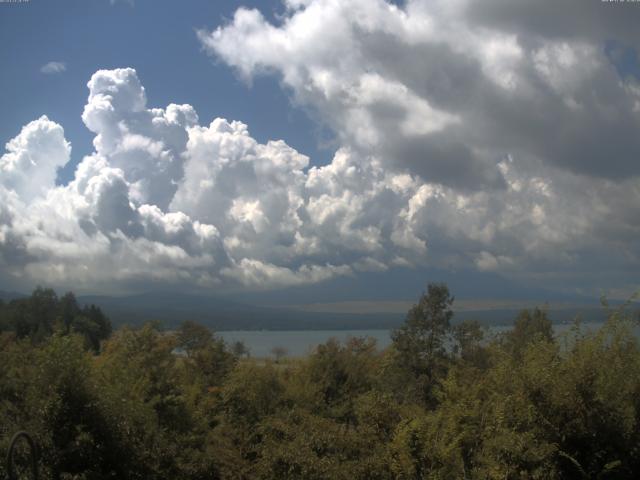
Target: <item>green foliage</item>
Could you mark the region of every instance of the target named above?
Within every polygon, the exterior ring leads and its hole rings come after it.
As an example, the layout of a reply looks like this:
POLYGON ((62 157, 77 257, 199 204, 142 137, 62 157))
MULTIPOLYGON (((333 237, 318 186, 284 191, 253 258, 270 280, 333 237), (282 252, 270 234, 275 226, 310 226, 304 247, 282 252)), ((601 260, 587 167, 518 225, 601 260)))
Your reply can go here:
POLYGON ((181 325, 177 333, 177 342, 176 346, 184 350, 189 355, 191 355, 198 351, 205 349, 213 340, 213 333, 208 328, 193 321, 184 321, 181 325))
POLYGON ((67 335, 74 332, 83 336, 86 348, 98 353, 100 346, 100 342, 111 335, 111 322, 96 305, 90 305, 80 308, 73 293, 69 292, 59 299, 53 290, 37 287, 29 298, 11 300, 8 304, 0 303, 0 332, 5 331, 12 332, 18 339, 29 338, 32 343, 42 343, 55 332, 67 335))
POLYGON ((436 382, 445 375, 447 367, 447 353, 445 347, 451 329, 450 322, 453 315, 452 306, 454 299, 450 294, 447 286, 443 284, 429 284, 426 292, 420 298, 418 304, 414 305, 409 311, 404 325, 392 333, 393 346, 397 355, 397 362, 412 375, 417 386, 419 395, 427 405, 433 406, 435 401, 435 392, 436 382))
POLYGON ((309 479, 313 480, 330 479, 391 479, 385 445, 355 428, 348 428, 336 421, 312 414, 302 409, 295 409, 272 417, 261 423, 258 429, 262 441, 259 447, 255 471, 258 479, 309 479))
MULTIPOLYGON (((7 434, 26 428, 34 435, 42 453, 41 464, 46 479, 61 472, 87 475, 91 478, 106 478, 117 464, 118 446, 113 441, 113 426, 105 418, 96 403, 97 396, 92 382, 91 359, 85 351, 82 337, 74 335, 63 336, 56 334, 43 346, 35 348, 25 341, 15 343, 2 353, 5 374, 2 379, 2 422, 7 434)), ((2 437, 5 442, 9 437, 2 437)))
POLYGON ((378 360, 374 340, 363 338, 351 338, 345 345, 341 345, 337 340, 331 339, 324 344, 317 347, 315 351, 301 364, 292 383, 293 387, 290 391, 296 403, 305 405, 314 412, 348 423, 353 421, 355 415, 353 401, 357 396, 370 390, 375 381, 374 374, 378 360))
POLYGON ((248 348, 244 342, 238 340, 238 341, 233 342, 231 346, 231 350, 234 356, 238 358, 246 357, 250 357, 250 352, 248 348))
POLYGON ((453 352, 464 362, 477 367, 486 367, 488 360, 487 352, 483 344, 488 331, 478 321, 466 320, 456 325, 452 330, 452 334, 454 342, 453 352))
MULTIPOLYGON (((603 327, 592 333, 576 326, 558 343, 544 310, 522 311, 510 332, 494 340, 474 321, 450 326, 452 298, 444 285, 430 285, 386 351, 379 351, 372 339, 329 340, 305 358, 280 360, 246 358, 244 349, 228 346, 209 329, 187 321, 174 333, 161 331, 153 324, 110 332, 108 321, 96 307, 81 308, 71 293, 58 299, 52 291, 38 288, 31 298, 0 305, 0 444, 0 451, 6 451, 11 434, 24 428, 34 435, 41 451, 40 465, 43 479, 284 479, 405 480, 426 479, 636 479, 640 471, 640 345, 630 315, 617 310, 603 327)), ((0 478, 7 476, 0 465, 0 478)))
POLYGON ((176 334, 174 347, 186 354, 181 363, 182 369, 182 376, 186 382, 193 385, 198 384, 201 390, 221 385, 224 379, 233 368, 239 357, 228 351, 227 347, 222 339, 215 336, 211 330, 204 326, 190 321, 183 322, 176 334))
POLYGON ((282 400, 283 387, 276 369, 270 364, 261 366, 251 363, 243 363, 231 373, 221 390, 221 400, 226 419, 235 425, 255 425, 263 418, 276 412, 282 400))
POLYGON ((505 334, 504 339, 506 349, 510 350, 513 355, 520 356, 531 342, 540 341, 553 342, 553 332, 551 320, 549 319, 545 310, 536 308, 532 311, 528 310, 523 310, 518 316, 515 321, 513 329, 505 334))

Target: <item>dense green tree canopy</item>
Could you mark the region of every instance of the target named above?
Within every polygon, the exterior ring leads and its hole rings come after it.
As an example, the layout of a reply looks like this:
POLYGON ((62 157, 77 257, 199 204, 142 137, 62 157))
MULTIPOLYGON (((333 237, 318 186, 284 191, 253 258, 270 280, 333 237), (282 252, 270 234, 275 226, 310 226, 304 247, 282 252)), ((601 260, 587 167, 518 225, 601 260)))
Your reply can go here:
POLYGON ((84 339, 86 347, 98 353, 100 347, 100 342, 110 336, 112 328, 110 321, 97 306, 91 305, 80 306, 71 291, 59 298, 54 290, 37 287, 29 297, 12 300, 5 304, 0 302, 0 332, 11 332, 19 339, 28 338, 34 343, 43 342, 55 332, 66 335, 73 333, 79 333, 84 339))
MULTIPOLYGON (((494 338, 476 322, 453 323, 452 299, 445 285, 430 285, 393 336, 393 345, 381 352, 372 339, 354 338, 344 343, 331 339, 304 358, 248 358, 242 348, 227 345, 205 326, 186 321, 176 332, 162 331, 156 323, 110 332, 109 323, 97 307, 80 307, 72 293, 58 298, 52 290, 37 289, 31 297, 0 305, 0 451, 6 451, 11 434, 22 429, 32 432, 41 451, 39 463, 43 479, 248 479, 344 480, 441 479, 636 479, 640 473, 640 345, 631 316, 617 310, 599 330, 587 331, 577 324, 560 338, 554 336, 551 322, 544 310, 523 311, 515 320, 513 330, 494 338)), ((4 465, 0 465, 0 479, 5 477, 4 465)))

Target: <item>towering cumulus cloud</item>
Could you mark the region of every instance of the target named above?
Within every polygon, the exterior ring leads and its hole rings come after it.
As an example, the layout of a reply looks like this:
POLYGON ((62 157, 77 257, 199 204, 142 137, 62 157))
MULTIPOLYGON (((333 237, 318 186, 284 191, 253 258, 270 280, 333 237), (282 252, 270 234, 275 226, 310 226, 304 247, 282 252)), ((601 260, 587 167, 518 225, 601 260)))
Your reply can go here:
POLYGON ((400 267, 472 268, 540 281, 582 277, 585 271, 596 271, 617 287, 628 287, 628 271, 639 266, 640 189, 637 159, 640 87, 634 79, 619 76, 615 66, 591 38, 554 36, 550 41, 532 31, 521 37, 512 32, 508 19, 496 25, 486 23, 466 2, 408 2, 402 9, 382 1, 289 1, 282 23, 272 26, 257 10, 239 10, 230 24, 198 35, 208 50, 235 68, 246 79, 263 72, 277 73, 298 102, 314 109, 318 118, 334 131, 340 145, 329 165, 316 165, 281 140, 258 143, 243 123, 217 118, 206 126, 189 104, 150 109, 141 83, 134 69, 100 70, 92 76, 82 119, 94 136, 94 153, 83 158, 68 185, 56 185, 56 170, 68 162, 71 150, 60 126, 44 117, 25 126, 0 159, 0 270, 3 282, 22 281, 100 289, 160 283, 208 288, 271 288, 317 282, 335 277, 400 267))
POLYGON ((427 263, 473 263, 480 268, 525 273, 548 281, 576 271, 598 272, 605 283, 620 281, 638 265, 640 251, 632 238, 638 235, 640 172, 640 86, 622 52, 640 40, 635 24, 640 20, 640 8, 604 8, 600 2, 569 1, 551 5, 493 0, 409 0, 394 3, 382 0, 286 0, 276 23, 271 23, 256 9, 239 8, 230 22, 211 31, 197 32, 206 51, 234 68, 241 78, 250 81, 255 75, 276 75, 296 102, 311 111, 334 134, 338 143, 368 169, 380 168, 388 175, 410 175, 413 188, 399 218, 409 219, 406 228, 397 226, 389 236, 398 245, 428 248, 427 263))

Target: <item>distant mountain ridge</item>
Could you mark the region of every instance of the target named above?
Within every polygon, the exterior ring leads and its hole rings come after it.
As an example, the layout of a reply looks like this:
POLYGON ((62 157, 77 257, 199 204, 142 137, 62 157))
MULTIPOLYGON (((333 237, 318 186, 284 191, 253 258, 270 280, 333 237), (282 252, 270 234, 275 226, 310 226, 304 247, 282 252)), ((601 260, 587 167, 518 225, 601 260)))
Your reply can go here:
MULTIPOLYGON (((351 308, 345 311, 318 308, 319 304, 283 306, 259 306, 219 297, 169 292, 151 292, 124 296, 90 295, 78 295, 78 302, 83 305, 95 304, 109 317, 116 328, 123 325, 140 325, 148 321, 159 321, 165 328, 173 329, 186 320, 196 321, 218 331, 241 330, 346 330, 391 329, 402 325, 411 302, 406 302, 406 310, 383 308, 376 310, 376 302, 352 302, 351 308)), ((473 308, 474 303, 460 301, 461 308, 455 308, 454 323, 467 319, 476 320, 486 325, 510 325, 522 308, 535 306, 534 301, 520 307, 512 302, 495 303, 493 309, 477 302, 477 308, 473 308)), ((567 323, 579 315, 585 322, 597 322, 605 320, 606 312, 592 303, 583 305, 553 304, 548 309, 551 320, 555 323, 567 323)), ((7 301, 28 296, 22 293, 0 291, 0 298, 7 301)), ((400 307, 403 302, 397 302, 400 307)))
POLYGON ((28 296, 29 295, 17 292, 4 291, 0 290, 0 300, 7 302, 14 299, 24 298, 28 296))
POLYGON ((78 301, 83 304, 92 303, 98 305, 111 319, 114 325, 131 324, 140 324, 146 321, 160 321, 166 328, 174 328, 186 320, 192 320, 209 326, 215 330, 308 330, 340 329, 361 328, 393 328, 402 322, 404 315, 390 314, 333 314, 297 311, 280 307, 274 308, 247 304, 218 297, 193 295, 178 293, 148 293, 121 297, 97 296, 79 296, 78 301))
MULTIPOLYGON (((121 297, 97 296, 79 296, 80 303, 94 303, 102 308, 115 325, 128 324, 136 325, 152 320, 160 321, 166 328, 174 328, 185 320, 193 320, 220 331, 227 330, 316 330, 389 329, 398 327, 405 319, 406 311, 388 311, 377 312, 363 308, 360 314, 356 310, 347 312, 329 311, 316 311, 302 308, 298 305, 288 308, 284 306, 273 307, 252 305, 218 297, 193 295, 178 293, 148 293, 121 297)), ((476 310, 467 304, 465 308, 456 311, 454 322, 472 318, 486 325, 510 325, 523 307, 518 307, 512 303, 496 304, 496 309, 479 305, 476 310)), ((549 315, 554 323, 567 323, 579 315, 584 321, 595 322, 605 320, 605 311, 595 304, 576 305, 559 304, 550 306, 549 315)), ((527 307, 535 306, 535 302, 529 302, 527 307)))

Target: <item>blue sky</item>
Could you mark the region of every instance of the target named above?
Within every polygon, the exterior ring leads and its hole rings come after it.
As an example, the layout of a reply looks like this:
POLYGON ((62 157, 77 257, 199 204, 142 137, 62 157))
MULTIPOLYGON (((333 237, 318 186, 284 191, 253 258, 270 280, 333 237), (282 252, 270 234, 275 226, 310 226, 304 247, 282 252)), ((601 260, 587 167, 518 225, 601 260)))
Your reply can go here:
POLYGON ((159 1, 33 1, 0 4, 0 140, 8 145, 0 154, 0 289, 25 291, 40 283, 94 293, 121 293, 169 288, 247 296, 262 302, 414 298, 427 281, 446 281, 465 298, 596 298, 602 291, 623 299, 638 289, 640 194, 640 65, 638 58, 640 7, 631 3, 617 5, 569 0, 556 7, 537 2, 413 0, 159 1))
POLYGON ((67 183, 82 156, 92 153, 92 136, 80 119, 88 94, 86 83, 96 70, 123 67, 134 67, 146 88, 149 106, 165 106, 171 103, 187 103, 194 106, 204 123, 218 116, 242 121, 250 125, 252 136, 261 141, 282 138, 317 161, 326 162, 332 155, 332 149, 319 147, 329 136, 318 128, 301 109, 291 108, 291 101, 279 86, 277 78, 260 77, 249 85, 236 77, 231 69, 204 54, 195 33, 195 28, 212 28, 230 19, 239 6, 259 6, 265 15, 272 16, 282 9, 279 1, 255 1, 251 2, 191 0, 184 2, 159 2, 151 0, 138 0, 133 4, 123 0, 112 3, 108 0, 76 0, 52 1, 33 0, 27 4, 2 4, 0 12, 0 53, 4 72, 0 77, 0 102, 5 112, 0 119, 0 137, 3 143, 14 137, 23 125, 43 114, 64 126, 66 138, 72 143, 72 162, 60 172, 60 180, 67 183), (39 69, 50 61, 63 62, 67 70, 58 74, 44 74, 39 69))

